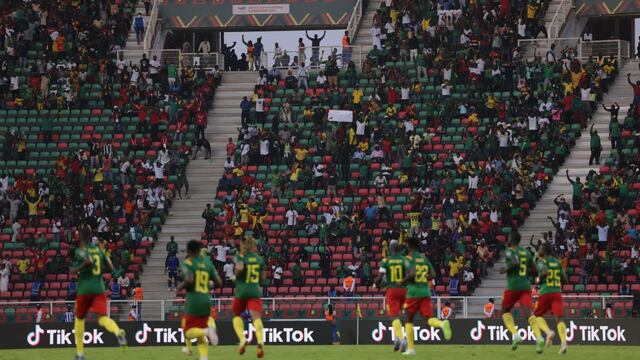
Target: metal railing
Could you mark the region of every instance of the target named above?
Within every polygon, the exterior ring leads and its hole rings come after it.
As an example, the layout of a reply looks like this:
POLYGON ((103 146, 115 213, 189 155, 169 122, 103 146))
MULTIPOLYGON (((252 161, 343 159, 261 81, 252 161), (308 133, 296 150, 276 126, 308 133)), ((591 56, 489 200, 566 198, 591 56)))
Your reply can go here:
POLYGON ((363 15, 363 0, 357 0, 347 26, 347 30, 351 38, 352 43, 357 35, 357 31, 363 15))
POLYGON ((549 39, 555 39, 559 37, 561 30, 572 7, 572 0, 562 0, 559 5, 559 6, 554 15, 551 22, 548 27, 547 31, 547 35, 549 39))
POLYGON ((160 0, 153 0, 152 8, 147 22, 147 27, 144 35, 143 42, 143 50, 147 51, 152 48, 152 44, 156 31, 156 25, 158 20, 159 6, 160 0))
POLYGON ((344 48, 340 45, 338 46, 322 46, 316 47, 306 46, 304 52, 301 52, 297 49, 292 50, 286 49, 277 53, 274 51, 264 51, 261 55, 261 60, 259 64, 267 69, 271 68, 274 65, 279 68, 284 69, 293 68, 305 63, 305 66, 314 69, 322 69, 324 66, 324 62, 328 59, 331 54, 336 55, 338 67, 346 67, 349 61, 353 61, 356 67, 360 67, 366 58, 367 54, 363 52, 363 46, 352 45, 348 48, 344 48))
POLYGON ((556 58, 559 59, 562 51, 567 48, 574 49, 576 57, 583 60, 590 57, 609 56, 616 56, 620 68, 623 62, 631 57, 629 43, 628 41, 615 39, 613 40, 607 40, 585 41, 580 38, 576 38, 534 39, 526 39, 518 40, 518 46, 521 50, 521 55, 526 59, 532 59, 536 56, 545 57, 548 49, 555 43, 556 58))
POLYGON ((127 63, 127 65, 138 64, 143 55, 146 55, 149 60, 156 56, 158 61, 164 66, 171 64, 176 65, 179 72, 183 67, 192 66, 197 69, 208 70, 213 69, 215 65, 219 65, 221 69, 224 68, 224 58, 222 54, 218 53, 211 53, 207 54, 201 53, 184 53, 178 49, 174 49, 150 50, 146 51, 142 50, 125 50, 119 50, 116 54, 118 58, 122 57, 127 63))
MULTIPOLYGON (((381 296, 345 297, 328 297, 300 296, 298 297, 262 298, 265 317, 273 318, 288 317, 322 318, 326 305, 333 304, 339 316, 355 316, 358 312, 363 317, 384 317, 386 306, 386 298, 381 296), (345 315, 345 310, 350 315, 345 315)), ((108 315, 118 321, 127 321, 131 305, 135 305, 142 320, 173 320, 181 318, 184 310, 184 299, 174 299, 170 300, 109 300, 108 315)), ((0 302, 0 314, 4 314, 0 321, 9 322, 13 321, 24 322, 34 321, 36 304, 40 304, 47 315, 44 321, 63 321, 67 306, 74 303, 67 301, 45 301, 41 302, 0 302)), ((633 296, 608 295, 565 295, 566 312, 565 316, 569 318, 579 318, 584 317, 583 311, 600 312, 604 309, 607 303, 622 304, 624 309, 630 309, 633 302, 633 296)), ((485 296, 437 296, 432 298, 435 316, 439 316, 446 302, 452 308, 456 318, 483 318, 483 307, 491 297, 485 296)), ((233 298, 214 298, 213 304, 219 312, 230 310, 233 298)), ((501 296, 494 296, 496 311, 500 310, 501 296)))

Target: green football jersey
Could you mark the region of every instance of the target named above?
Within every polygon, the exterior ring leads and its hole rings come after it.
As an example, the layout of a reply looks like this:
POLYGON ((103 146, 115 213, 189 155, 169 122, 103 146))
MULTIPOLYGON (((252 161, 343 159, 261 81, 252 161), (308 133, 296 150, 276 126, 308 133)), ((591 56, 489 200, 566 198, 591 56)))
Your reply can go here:
POLYGON ((236 288, 235 297, 241 299, 261 298, 261 292, 260 285, 261 277, 264 266, 264 261, 262 257, 252 252, 248 252, 243 255, 237 254, 234 261, 244 263, 244 268, 241 274, 236 279, 236 288))
POLYGON ((412 298, 431 297, 431 291, 429 285, 429 275, 433 267, 429 260, 420 253, 416 251, 414 251, 407 256, 408 269, 414 268, 415 272, 415 278, 407 286, 407 298, 412 298))
POLYGON ((406 274, 407 262, 406 257, 401 255, 391 255, 381 261, 380 273, 385 274, 386 288, 400 288, 404 287, 401 283, 404 278, 406 274))
POLYGON ((531 254, 524 248, 518 246, 514 249, 508 248, 505 251, 507 269, 514 262, 518 262, 518 266, 513 269, 507 271, 507 290, 522 291, 532 289, 528 275, 529 268, 532 260, 531 254))
POLYGON ((541 279, 540 288, 539 294, 542 295, 550 293, 556 293, 561 292, 562 281, 564 270, 560 261, 554 257, 548 255, 545 260, 541 259, 537 262, 538 273, 543 273, 546 269, 546 275, 544 279, 541 279))
POLYGON ((103 279, 104 264, 107 262, 105 255, 99 247, 93 244, 87 244, 82 248, 78 248, 75 250, 73 266, 77 266, 84 262, 87 257, 89 257, 93 263, 91 267, 86 268, 80 271, 78 277, 77 294, 82 295, 101 294, 106 291, 103 279))
POLYGON ((203 316, 210 314, 211 300, 209 282, 217 276, 216 269, 208 258, 201 256, 185 260, 182 266, 183 275, 192 274, 194 281, 193 288, 187 292, 185 306, 185 313, 190 315, 203 316))

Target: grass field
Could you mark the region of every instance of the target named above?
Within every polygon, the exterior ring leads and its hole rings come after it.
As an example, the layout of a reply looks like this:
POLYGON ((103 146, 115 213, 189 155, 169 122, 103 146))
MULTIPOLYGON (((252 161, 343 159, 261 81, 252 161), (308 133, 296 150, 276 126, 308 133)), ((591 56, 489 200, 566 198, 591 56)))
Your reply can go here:
MULTIPOLYGON (((565 355, 557 354, 558 346, 554 346, 545 353, 541 355, 536 354, 533 346, 521 346, 517 351, 512 352, 509 346, 493 345, 429 345, 417 347, 417 357, 422 359, 463 360, 538 359, 548 359, 584 360, 588 357, 592 359, 611 359, 615 360, 638 359, 638 348, 630 346, 572 346, 565 355)), ((372 345, 362 346, 270 346, 266 348, 266 358, 295 360, 300 359, 308 360, 355 359, 367 359, 378 360, 404 357, 392 351, 391 346, 372 345)), ((145 359, 162 360, 199 359, 196 355, 189 357, 181 353, 181 347, 137 347, 127 349, 125 353, 116 348, 85 348, 87 360, 140 360, 145 359)), ((0 350, 0 360, 68 360, 73 359, 74 352, 72 348, 59 349, 0 350)), ((209 358, 213 360, 242 359, 255 359, 255 346, 248 347, 244 356, 240 357, 236 351, 236 347, 228 346, 222 346, 215 348, 210 348, 209 358)))

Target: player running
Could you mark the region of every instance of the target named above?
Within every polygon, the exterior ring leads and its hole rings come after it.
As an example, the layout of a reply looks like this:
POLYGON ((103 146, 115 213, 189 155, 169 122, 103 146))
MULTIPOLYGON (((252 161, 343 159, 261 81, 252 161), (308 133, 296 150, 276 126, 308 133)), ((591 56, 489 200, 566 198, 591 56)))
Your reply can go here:
POLYGON ((562 282, 567 283, 568 281, 561 263, 558 259, 551 255, 551 247, 547 244, 543 244, 538 254, 538 260, 537 265, 541 286, 538 300, 534 313, 537 318, 538 327, 546 334, 546 346, 549 347, 552 345, 555 332, 550 329, 543 317, 548 311, 556 318, 558 334, 561 341, 561 347, 559 353, 565 354, 567 350, 566 333, 566 326, 563 320, 564 309, 561 288, 562 282))
MULTIPOLYGON (((200 254, 202 244, 196 240, 192 240, 187 243, 187 257, 182 265, 183 281, 179 286, 178 290, 187 289, 183 329, 187 343, 194 339, 199 340, 197 344, 200 360, 208 360, 208 349, 207 338, 211 345, 218 345, 218 338, 215 327, 210 326, 209 319, 211 303, 210 290, 210 281, 213 280, 217 286, 221 286, 222 282, 210 260, 200 254)), ((187 353, 190 353, 190 346, 187 344, 187 353)))
POLYGON ((407 285, 407 297, 404 307, 407 314, 407 318, 405 326, 405 330, 407 342, 407 348, 403 355, 415 355, 413 320, 417 311, 426 319, 429 326, 443 329, 444 338, 449 341, 452 335, 450 325, 448 320, 441 321, 433 316, 431 296, 431 291, 429 287, 429 278, 435 278, 435 272, 433 267, 429 260, 418 251, 419 244, 417 238, 411 236, 407 241, 408 248, 407 263, 407 273, 401 284, 407 285))
POLYGON ((106 316, 107 312, 107 300, 106 291, 103 280, 103 272, 112 270, 111 260, 95 245, 91 243, 92 233, 91 228, 87 225, 82 225, 79 229, 79 243, 75 251, 73 263, 70 269, 70 274, 78 274, 77 295, 75 305, 75 319, 74 323, 76 351, 75 360, 85 360, 83 339, 85 331, 85 316, 90 309, 99 315, 98 324, 116 336, 119 344, 124 350, 127 344, 125 331, 119 328, 115 321, 106 316))
POLYGON ((235 258, 236 291, 232 306, 233 318, 233 326, 239 341, 239 354, 244 355, 246 346, 246 339, 244 335, 244 323, 241 315, 247 308, 250 312, 252 321, 255 331, 257 342, 257 357, 260 358, 264 357, 263 325, 261 318, 262 308, 260 283, 266 278, 263 272, 264 264, 263 258, 256 254, 256 244, 253 237, 246 237, 241 241, 240 252, 235 258))
POLYGON ((519 302, 521 310, 527 319, 533 331, 536 338, 536 351, 541 353, 544 342, 537 324, 536 317, 531 313, 532 306, 531 285, 528 277, 529 271, 535 271, 531 253, 526 249, 519 246, 521 235, 517 232, 512 232, 509 242, 509 247, 505 250, 506 264, 506 268, 501 268, 499 273, 507 273, 507 286, 504 292, 502 302, 503 322, 512 335, 512 350, 516 350, 522 339, 518 334, 515 326, 515 322, 511 310, 515 304, 519 302))
POLYGON ((402 330, 402 323, 400 319, 401 310, 406 298, 407 289, 402 284, 408 266, 406 257, 400 254, 400 247, 398 242, 392 241, 389 247, 389 256, 382 260, 381 266, 377 277, 374 282, 377 287, 386 286, 386 292, 387 314, 394 319, 392 323, 394 336, 394 351, 399 351, 404 352, 406 348, 406 340, 402 330))

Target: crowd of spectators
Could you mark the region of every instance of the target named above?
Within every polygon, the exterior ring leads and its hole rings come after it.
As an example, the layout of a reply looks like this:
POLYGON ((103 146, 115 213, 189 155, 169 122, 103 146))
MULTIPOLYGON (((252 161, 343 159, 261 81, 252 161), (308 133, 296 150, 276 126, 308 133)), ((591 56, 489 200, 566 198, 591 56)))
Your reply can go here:
POLYGON ((39 154, 34 151, 36 143, 54 144, 68 141, 67 125, 82 125, 82 137, 75 147, 58 145, 57 157, 51 160, 47 168, 4 168, 0 174, 0 211, 2 232, 11 234, 11 241, 3 247, 16 250, 23 256, 12 260, 16 281, 33 282, 37 288, 46 288, 46 281, 66 272, 71 260, 75 227, 81 223, 88 223, 94 231, 94 240, 111 258, 115 267, 111 288, 119 289, 123 295, 128 295, 138 273, 174 198, 188 191, 186 168, 194 145, 203 139, 207 112, 220 77, 188 66, 178 68, 175 64, 161 64, 156 57, 128 60, 118 55, 128 35, 136 2, 107 0, 86 2, 17 1, 6 1, 0 25, 3 35, 0 39, 0 109, 36 112, 37 123, 27 119, 7 128, 2 151, 5 164, 23 160, 30 162, 39 154), (105 120, 100 127, 73 123, 69 116, 91 108, 89 116, 105 120), (92 98, 91 88, 101 92, 92 98))

